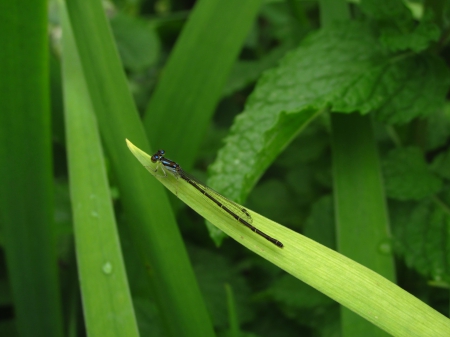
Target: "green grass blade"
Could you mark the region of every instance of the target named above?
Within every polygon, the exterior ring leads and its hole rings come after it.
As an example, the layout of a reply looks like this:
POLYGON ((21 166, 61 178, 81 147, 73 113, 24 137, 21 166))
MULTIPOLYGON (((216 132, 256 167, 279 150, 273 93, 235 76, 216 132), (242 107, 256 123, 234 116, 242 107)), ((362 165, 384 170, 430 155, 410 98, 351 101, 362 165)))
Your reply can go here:
POLYGON ((10 285, 12 290, 17 329, 21 336, 63 336, 57 268, 57 261, 53 222, 53 195, 49 92, 47 22, 47 3, 43 1, 21 2, 3 0, 0 4, 0 42, 2 50, 0 54, 0 90, 2 97, 0 101, 0 206, 0 221, 4 237, 4 245, 10 285))
POLYGON ((221 97, 223 88, 228 78, 230 71, 260 7, 261 0, 249 0, 245 1, 235 0, 222 1, 218 0, 199 0, 189 18, 165 67, 161 78, 148 106, 144 122, 147 133, 152 143, 170 153, 187 167, 192 164, 216 105, 221 97))
MULTIPOLYGON (((389 223, 381 171, 370 116, 331 114, 332 134, 333 176, 336 221, 337 243, 339 252, 369 268, 395 283, 395 267, 391 251, 382 252, 382 244, 387 245, 390 238, 389 223)), ((341 307, 341 323, 343 336, 386 336, 387 334, 345 307, 341 307)), ((321 23, 325 26, 330 25, 334 20, 349 19, 349 12, 345 1, 337 2, 321 0, 321 23)))
MULTIPOLYGON (((247 248, 330 297, 392 335, 409 337, 418 336, 446 336, 450 330, 450 320, 398 286, 379 274, 348 258, 252 211, 248 210, 252 217, 254 226, 283 242, 285 248, 280 248, 267 241, 246 228, 207 199, 188 183, 170 174, 166 177, 155 175, 158 180, 190 207, 220 229, 247 248)), ((157 167, 151 161, 150 156, 136 147, 128 141, 128 145, 131 151, 141 163, 152 174, 157 167)))
POLYGON ((150 180, 129 153, 124 142, 125 137, 129 137, 148 150, 149 146, 130 93, 102 6, 100 1, 74 0, 67 2, 68 12, 87 84, 103 140, 119 185, 122 201, 127 214, 127 222, 131 235, 143 258, 142 269, 146 265, 150 267, 150 275, 155 294, 162 316, 170 335, 177 336, 210 336, 214 333, 181 237, 166 195, 161 187, 154 181, 150 180))
MULTIPOLYGON (((339 252, 376 272, 395 283, 395 268, 392 253, 389 249, 390 232, 382 177, 370 116, 362 116, 355 114, 348 115, 332 114, 333 177, 334 181, 334 192, 338 247, 339 252), (387 247, 387 251, 383 252, 383 244, 387 247)), ((379 336, 381 332, 367 321, 362 319, 343 307, 341 319, 344 335, 351 336, 368 335, 379 336)))
POLYGON ((64 41, 63 77, 64 81, 65 116, 70 180, 71 199, 73 206, 74 226, 77 260, 83 303, 83 311, 88 336, 139 336, 138 329, 120 246, 101 145, 96 120, 83 75, 81 65, 67 19, 66 11, 64 9, 63 21, 64 41))

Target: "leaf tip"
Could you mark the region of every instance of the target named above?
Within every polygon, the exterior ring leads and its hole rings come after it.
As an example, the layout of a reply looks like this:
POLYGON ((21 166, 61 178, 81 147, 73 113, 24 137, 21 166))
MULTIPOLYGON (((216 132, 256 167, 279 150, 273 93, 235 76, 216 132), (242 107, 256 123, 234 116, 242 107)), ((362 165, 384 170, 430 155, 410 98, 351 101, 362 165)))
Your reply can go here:
POLYGON ((128 149, 129 148, 132 152, 135 147, 135 145, 130 141, 126 138, 125 139, 128 149))

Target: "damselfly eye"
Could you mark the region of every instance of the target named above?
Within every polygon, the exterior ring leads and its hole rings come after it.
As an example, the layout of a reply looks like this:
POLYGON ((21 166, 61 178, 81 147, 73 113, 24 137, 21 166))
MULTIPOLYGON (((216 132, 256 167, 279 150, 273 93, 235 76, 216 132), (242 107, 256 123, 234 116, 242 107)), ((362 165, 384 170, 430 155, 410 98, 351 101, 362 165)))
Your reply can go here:
POLYGON ((155 154, 155 155, 152 156, 151 159, 152 162, 155 163, 159 160, 159 156, 155 154))

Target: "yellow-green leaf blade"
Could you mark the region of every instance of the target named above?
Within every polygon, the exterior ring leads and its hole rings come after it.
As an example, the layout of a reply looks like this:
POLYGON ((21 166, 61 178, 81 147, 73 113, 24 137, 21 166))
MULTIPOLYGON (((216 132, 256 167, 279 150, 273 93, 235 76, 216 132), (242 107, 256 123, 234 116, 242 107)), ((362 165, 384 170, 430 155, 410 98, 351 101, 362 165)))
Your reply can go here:
MULTIPOLYGON (((285 248, 279 248, 250 231, 205 198, 189 184, 182 179, 176 179, 171 173, 164 177, 156 174, 156 178, 190 207, 244 246, 340 303, 369 321, 395 336, 445 336, 450 330, 450 320, 396 285, 380 275, 346 257, 252 211, 248 210, 252 217, 254 226, 283 242, 285 248)), ((150 156, 127 141, 128 147, 145 168, 154 174, 157 164, 152 162, 150 156)))

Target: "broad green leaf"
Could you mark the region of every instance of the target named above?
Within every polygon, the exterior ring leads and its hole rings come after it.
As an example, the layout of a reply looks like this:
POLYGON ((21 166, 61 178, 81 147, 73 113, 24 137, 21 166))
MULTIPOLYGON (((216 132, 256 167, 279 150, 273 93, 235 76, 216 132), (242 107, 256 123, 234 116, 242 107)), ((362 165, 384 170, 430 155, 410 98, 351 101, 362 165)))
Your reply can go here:
POLYGON ((441 60, 431 55, 422 55, 399 58, 395 58, 385 53, 369 27, 357 22, 340 23, 323 29, 304 40, 298 48, 284 57, 279 66, 265 73, 247 102, 244 112, 236 119, 224 146, 219 153, 216 161, 210 168, 211 176, 209 184, 229 197, 242 202, 266 169, 301 130, 327 107, 334 111, 351 113, 357 111, 364 114, 374 110, 378 119, 390 123, 404 123, 418 116, 425 116, 433 112, 442 105, 450 78, 448 70, 441 60))

